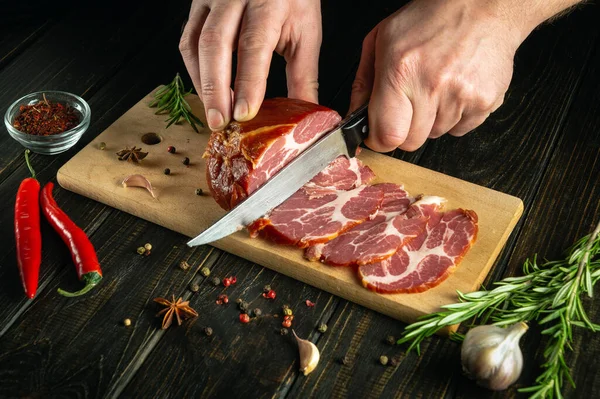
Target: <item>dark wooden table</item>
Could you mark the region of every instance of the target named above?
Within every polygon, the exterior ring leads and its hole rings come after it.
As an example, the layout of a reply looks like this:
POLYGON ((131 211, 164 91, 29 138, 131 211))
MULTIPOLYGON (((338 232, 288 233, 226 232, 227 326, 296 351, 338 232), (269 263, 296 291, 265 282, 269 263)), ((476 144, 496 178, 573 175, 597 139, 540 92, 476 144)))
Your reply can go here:
MULTIPOLYGON (((0 398, 9 397, 313 397, 486 397, 492 395, 461 376, 458 344, 437 336, 424 343, 421 357, 384 343, 386 335, 400 335, 404 324, 211 247, 186 248, 186 237, 59 188, 56 192, 57 201, 88 234, 97 249, 106 278, 94 292, 77 300, 60 297, 55 289, 79 287, 68 251, 46 223, 43 227, 43 259, 38 296, 31 302, 23 295, 16 264, 13 225, 14 196, 21 180, 28 176, 21 146, 2 129, 0 149, 0 398), (240 324, 235 303, 223 308, 215 305, 215 297, 223 291, 203 280, 198 270, 209 266, 214 276, 237 275, 237 284, 226 291, 232 299, 243 298, 267 314, 277 313, 284 303, 295 309, 295 327, 300 336, 310 337, 322 351, 319 368, 308 377, 299 374, 296 348, 289 337, 278 335, 280 319, 266 317, 248 325, 240 324), (189 294, 188 284, 200 281, 200 291, 191 297, 191 304, 201 316, 179 327, 161 331, 153 297, 189 294), (266 283, 277 289, 277 300, 269 304, 259 295, 266 283), (155 246, 150 257, 139 257, 134 250, 148 241, 155 246), (383 367, 377 363, 382 353, 400 362, 396 367, 383 367), (176 265, 185 258, 193 267, 185 273, 176 265), (314 329, 321 322, 330 326, 324 335, 314 329), (307 297, 317 304, 313 309, 303 305, 307 297), (208 338, 203 331, 209 325, 215 333, 208 338), (122 325, 125 318, 133 320, 130 328, 122 325), (338 362, 344 355, 350 362, 346 366, 338 362)), ((564 18, 536 30, 516 53, 514 77, 504 105, 480 128, 461 139, 446 137, 428 143, 416 153, 394 152, 393 156, 522 198, 526 211, 485 284, 519 273, 524 260, 536 252, 549 259, 556 258, 578 238, 588 233, 600 217, 600 24, 600 7, 591 3, 564 18)), ((44 89, 59 89, 82 95, 92 107, 92 126, 75 148, 57 156, 32 156, 40 181, 54 181, 58 168, 158 84, 168 82, 176 72, 186 72, 176 46, 189 4, 174 2, 105 0, 92 5, 85 2, 0 2, 0 112, 23 94, 44 89)), ((362 39, 377 22, 395 10, 395 1, 335 1, 323 1, 324 37, 321 58, 321 102, 345 113, 362 39)), ((600 334, 577 331, 574 351, 567 356, 578 388, 565 387, 564 393, 571 397, 596 397, 600 396, 599 362, 600 334)), ((544 342, 535 326, 523 341, 526 367, 517 386, 531 385, 539 370, 544 342)), ((282 60, 275 59, 267 96, 286 95, 282 60)), ((588 300, 585 305, 594 321, 600 320, 599 305, 588 300)), ((514 388, 495 397, 516 396, 514 388)))

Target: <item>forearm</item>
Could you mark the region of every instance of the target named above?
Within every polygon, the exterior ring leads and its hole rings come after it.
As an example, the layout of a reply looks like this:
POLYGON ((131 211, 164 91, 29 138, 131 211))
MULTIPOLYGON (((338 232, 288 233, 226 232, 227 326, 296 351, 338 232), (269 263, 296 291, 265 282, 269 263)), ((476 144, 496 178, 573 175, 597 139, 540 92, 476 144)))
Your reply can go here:
POLYGON ((514 28, 520 32, 521 40, 524 40, 537 26, 554 17, 557 17, 575 5, 584 1, 582 0, 529 0, 525 1, 521 0, 487 0, 486 3, 488 5, 490 12, 501 18, 513 24, 514 28))

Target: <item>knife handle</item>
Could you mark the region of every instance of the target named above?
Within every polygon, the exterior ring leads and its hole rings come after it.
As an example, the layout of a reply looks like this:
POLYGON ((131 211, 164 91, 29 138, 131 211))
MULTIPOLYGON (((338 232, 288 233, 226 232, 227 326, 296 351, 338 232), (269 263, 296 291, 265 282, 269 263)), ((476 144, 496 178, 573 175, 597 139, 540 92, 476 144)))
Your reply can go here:
POLYGON ((347 117, 342 124, 342 128, 341 128, 345 142, 347 146, 349 156, 354 157, 360 144, 367 138, 369 132, 368 113, 368 104, 364 104, 347 117))

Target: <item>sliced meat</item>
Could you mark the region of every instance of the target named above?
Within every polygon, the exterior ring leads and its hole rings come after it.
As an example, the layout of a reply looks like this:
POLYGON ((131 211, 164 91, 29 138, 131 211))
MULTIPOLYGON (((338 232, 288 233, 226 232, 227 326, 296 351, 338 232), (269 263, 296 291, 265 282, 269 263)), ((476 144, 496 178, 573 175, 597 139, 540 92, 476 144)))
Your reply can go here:
POLYGON ((347 230, 375 215, 381 204, 384 196, 382 188, 377 185, 369 186, 364 185, 347 191, 341 190, 330 190, 317 196, 313 196, 302 189, 272 211, 267 217, 259 219, 248 227, 251 235, 256 236, 258 232, 276 243, 294 245, 304 248, 322 242, 327 242, 347 230))
POLYGON ((391 256, 402 246, 419 235, 424 230, 429 217, 436 214, 446 201, 441 197, 429 196, 423 197, 411 204, 411 200, 400 186, 388 183, 386 185, 384 202, 376 217, 348 231, 327 243, 309 248, 305 253, 305 257, 311 260, 319 260, 330 265, 339 266, 361 265, 376 262, 391 256))
POLYGON ((477 223, 478 219, 476 213, 470 210, 457 209, 430 218, 426 230, 413 240, 399 250, 392 256, 380 262, 359 266, 358 271, 359 277, 366 288, 382 293, 409 293, 422 292, 439 284, 451 274, 475 241, 478 229, 477 223))
POLYGON ((355 157, 348 159, 342 155, 328 165, 326 169, 321 172, 303 187, 304 191, 308 193, 312 196, 317 196, 332 190, 349 190, 368 183, 374 179, 374 172, 355 157))
POLYGON ((215 200, 222 208, 229 210, 248 196, 291 160, 339 122, 341 118, 335 111, 319 105, 299 100, 285 98, 265 99, 255 118, 247 122, 232 122, 223 130, 212 133, 204 156, 207 160, 207 183, 215 200))

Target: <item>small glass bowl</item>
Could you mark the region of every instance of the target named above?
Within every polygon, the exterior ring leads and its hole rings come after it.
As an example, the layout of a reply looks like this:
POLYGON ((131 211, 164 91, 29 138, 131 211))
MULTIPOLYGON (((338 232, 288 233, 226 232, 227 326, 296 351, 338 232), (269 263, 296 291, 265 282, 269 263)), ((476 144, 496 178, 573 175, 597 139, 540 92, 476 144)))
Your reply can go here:
POLYGON ((38 154, 51 155, 62 153, 75 145, 89 126, 90 122, 91 112, 90 108, 86 101, 78 96, 67 92, 57 91, 43 91, 29 94, 14 102, 8 109, 5 115, 4 120, 6 128, 11 136, 25 147, 38 154), (49 102, 57 102, 70 105, 78 114, 80 121, 76 127, 61 133, 43 136, 35 135, 21 132, 13 127, 14 120, 19 112, 20 105, 32 105, 44 100, 43 94, 49 102))

